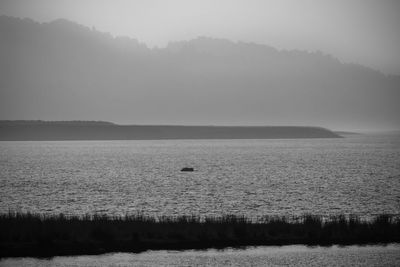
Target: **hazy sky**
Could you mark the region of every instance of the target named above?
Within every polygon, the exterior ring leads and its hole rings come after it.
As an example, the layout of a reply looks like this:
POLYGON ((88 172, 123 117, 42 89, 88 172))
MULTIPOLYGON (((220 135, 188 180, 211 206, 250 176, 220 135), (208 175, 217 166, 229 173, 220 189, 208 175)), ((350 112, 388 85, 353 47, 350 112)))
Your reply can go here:
POLYGON ((200 36, 206 36, 268 44, 280 49, 320 50, 333 55, 345 62, 353 62, 372 67, 385 73, 400 74, 400 1, 396 0, 301 0, 279 0, 273 1, 257 0, 126 0, 0 0, 0 14, 19 17, 27 17, 44 23, 62 17, 116 35, 124 35, 132 37, 151 46, 164 46, 170 41, 191 39, 200 36))

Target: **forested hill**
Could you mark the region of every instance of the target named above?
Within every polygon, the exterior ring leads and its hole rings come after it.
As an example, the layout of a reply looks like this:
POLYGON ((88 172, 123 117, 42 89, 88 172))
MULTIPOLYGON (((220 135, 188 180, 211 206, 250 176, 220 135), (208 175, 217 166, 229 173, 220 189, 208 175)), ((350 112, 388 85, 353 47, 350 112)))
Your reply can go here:
POLYGON ((346 64, 329 55, 320 52, 290 51, 281 50, 265 45, 202 37, 186 41, 172 42, 166 47, 152 49, 132 38, 112 36, 67 20, 57 20, 47 23, 38 23, 32 20, 0 16, 0 119, 26 119, 63 120, 91 118, 127 123, 134 122, 138 124, 209 125, 317 125, 329 128, 346 129, 397 129, 400 124, 400 106, 398 102, 400 95, 400 76, 387 76, 375 70, 355 64, 346 64))

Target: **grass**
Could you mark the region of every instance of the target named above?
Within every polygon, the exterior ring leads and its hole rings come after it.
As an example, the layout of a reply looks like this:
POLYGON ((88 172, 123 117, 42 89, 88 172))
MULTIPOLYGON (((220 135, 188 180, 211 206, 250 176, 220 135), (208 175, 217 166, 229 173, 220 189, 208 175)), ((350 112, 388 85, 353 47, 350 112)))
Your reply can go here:
POLYGON ((284 217, 270 217, 266 216, 256 221, 252 221, 242 216, 230 216, 200 218, 196 216, 166 217, 155 218, 140 215, 124 216, 90 215, 80 216, 50 215, 10 212, 6 214, 0 214, 0 257, 15 257, 24 256, 45 257, 59 255, 99 254, 109 252, 138 252, 150 249, 202 249, 214 247, 218 248, 260 245, 282 245, 297 244, 314 245, 387 243, 400 242, 400 218, 390 215, 380 215, 370 220, 362 220, 356 216, 333 216, 328 218, 312 215, 306 215, 292 218, 284 217))

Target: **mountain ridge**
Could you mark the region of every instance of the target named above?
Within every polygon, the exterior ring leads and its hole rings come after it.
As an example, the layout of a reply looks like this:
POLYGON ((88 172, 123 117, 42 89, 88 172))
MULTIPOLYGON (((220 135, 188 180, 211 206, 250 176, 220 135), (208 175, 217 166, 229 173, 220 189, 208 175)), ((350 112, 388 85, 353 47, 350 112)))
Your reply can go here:
POLYGON ((139 124, 182 124, 193 123, 201 125, 217 124, 245 124, 268 125, 275 124, 298 125, 319 125, 330 128, 400 128, 400 119, 396 114, 400 113, 397 103, 400 96, 400 76, 386 75, 367 67, 354 64, 343 63, 331 56, 320 52, 282 51, 269 46, 214 38, 202 37, 187 41, 172 42, 164 48, 149 48, 135 39, 127 37, 116 37, 67 20, 59 20, 47 23, 38 23, 31 20, 0 16, 0 23, 0 76, 0 119, 30 119, 61 120, 90 118, 121 122, 128 124, 133 121, 139 124))

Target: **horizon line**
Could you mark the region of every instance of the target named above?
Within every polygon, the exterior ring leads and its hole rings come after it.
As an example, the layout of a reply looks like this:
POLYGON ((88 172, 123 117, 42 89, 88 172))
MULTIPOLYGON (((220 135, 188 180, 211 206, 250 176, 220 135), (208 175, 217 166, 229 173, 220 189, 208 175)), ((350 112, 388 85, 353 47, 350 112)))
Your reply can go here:
POLYGON ((0 119, 0 125, 4 123, 25 123, 23 122, 30 123, 34 122, 41 123, 83 123, 97 123, 104 126, 106 125, 113 126, 128 126, 151 127, 224 127, 228 128, 232 127, 250 128, 273 127, 297 127, 302 128, 317 128, 329 130, 333 132, 354 133, 381 133, 400 132, 400 127, 399 129, 391 128, 379 129, 375 128, 363 129, 354 129, 340 128, 338 129, 330 127, 315 125, 304 124, 300 125, 296 124, 283 124, 279 125, 275 124, 254 124, 250 125, 238 124, 176 124, 169 123, 163 124, 158 124, 150 123, 152 124, 138 123, 117 123, 112 121, 100 120, 58 120, 24 119, 13 120, 9 119, 0 119))

